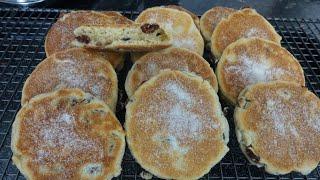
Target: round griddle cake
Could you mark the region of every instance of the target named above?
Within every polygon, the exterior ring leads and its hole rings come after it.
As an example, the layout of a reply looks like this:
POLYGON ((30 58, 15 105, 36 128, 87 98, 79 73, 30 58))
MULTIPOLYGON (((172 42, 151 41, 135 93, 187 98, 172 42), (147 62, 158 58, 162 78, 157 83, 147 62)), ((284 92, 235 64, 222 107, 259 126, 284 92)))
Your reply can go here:
POLYGON ((116 73, 110 63, 102 58, 94 52, 79 48, 73 48, 53 54, 41 62, 30 75, 24 84, 22 92, 22 99, 21 101, 22 105, 26 104, 31 98, 39 94, 50 92, 62 88, 79 88, 86 92, 90 93, 104 101, 115 112, 118 93, 118 82, 116 73))
POLYGON ((240 92, 248 85, 260 82, 265 82, 277 80, 292 81, 304 86, 305 82, 304 77, 303 70, 298 61, 285 49, 276 43, 259 38, 249 38, 247 39, 241 39, 233 43, 227 47, 219 61, 216 69, 216 73, 221 93, 234 105, 240 92))
POLYGON ((200 29, 203 36, 206 41, 209 42, 211 41, 211 37, 214 30, 217 25, 221 20, 226 18, 232 13, 236 11, 235 9, 226 7, 221 7, 217 6, 210 9, 203 14, 200 19, 200 29))
POLYGON ((64 89, 53 92, 39 95, 35 97, 19 111, 13 124, 11 146, 13 153, 13 162, 24 175, 28 179, 110 179, 120 174, 121 170, 121 163, 125 148, 125 134, 120 123, 106 104, 93 96, 78 89, 64 89))
POLYGON ((204 49, 204 42, 200 33, 193 21, 192 17, 188 13, 178 10, 170 8, 160 7, 152 7, 154 8, 149 8, 141 12, 139 16, 136 18, 135 22, 140 23, 155 23, 160 25, 160 27, 164 28, 167 32, 171 34, 173 39, 172 44, 173 47, 185 48, 195 52, 202 56, 204 49))
MULTIPOLYGON (((75 36, 73 33, 76 28, 83 25, 98 25, 105 26, 117 24, 132 24, 133 22, 127 18, 121 15, 120 13, 111 11, 102 12, 90 11, 75 11, 73 12, 64 14, 58 19, 56 23, 53 24, 48 33, 46 37, 45 43, 45 47, 46 55, 49 56, 56 52, 62 51, 73 47, 71 43, 75 38, 75 36)), ((106 58, 115 68, 122 65, 124 58, 121 53, 104 51, 103 53, 106 58)))
POLYGON ((242 150, 249 160, 249 161, 258 166, 264 166, 267 172, 274 174, 285 174, 294 171, 304 174, 308 174, 317 166, 320 161, 320 101, 318 97, 300 85, 291 82, 277 81, 265 83, 259 83, 248 87, 242 91, 239 97, 239 103, 235 110, 234 116, 235 120, 237 137, 242 150))
POLYGON ((230 44, 241 38, 257 37, 269 40, 274 42, 280 44, 281 38, 277 33, 273 27, 264 17, 259 14, 253 9, 246 8, 235 12, 228 16, 228 18, 221 20, 218 24, 213 32, 211 39, 211 51, 215 57, 220 58, 225 48, 230 44))
POLYGON ((228 123, 222 112, 218 97, 215 91, 209 83, 198 76, 189 73, 185 73, 178 71, 165 70, 146 82, 134 93, 126 107, 126 119, 125 126, 128 146, 136 160, 144 169, 159 177, 169 179, 196 179, 209 172, 210 169, 221 160, 228 151, 227 143, 229 139, 229 130, 228 123))
POLYGON ((192 72, 200 76, 204 79, 208 81, 217 92, 218 90, 218 85, 216 77, 213 71, 208 62, 199 55, 195 53, 185 49, 175 48, 170 48, 162 51, 156 52, 152 52, 145 55, 136 62, 128 73, 125 84, 125 88, 127 93, 129 97, 132 96, 136 89, 143 83, 159 73, 162 70, 167 69, 184 71, 188 72, 192 72))

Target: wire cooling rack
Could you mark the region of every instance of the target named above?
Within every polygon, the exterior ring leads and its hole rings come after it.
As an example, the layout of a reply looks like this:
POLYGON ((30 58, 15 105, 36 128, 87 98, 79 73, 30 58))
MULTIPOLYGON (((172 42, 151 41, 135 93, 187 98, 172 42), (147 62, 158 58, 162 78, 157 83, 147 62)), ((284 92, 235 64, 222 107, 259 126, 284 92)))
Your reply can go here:
MULTIPOLYGON (((45 58, 44 45, 44 39, 47 32, 50 27, 57 19, 61 11, 57 10, 39 9, 30 9, 26 10, 12 9, 0 9, 0 179, 25 179, 19 171, 12 163, 11 157, 12 153, 10 148, 11 128, 13 122, 16 114, 20 107, 21 91, 25 80, 35 67, 40 62, 45 58)), ((272 23, 283 39, 281 44, 286 48, 298 59, 304 70, 308 88, 319 96, 320 92, 320 20, 291 19, 277 18, 269 18, 268 20, 272 23)), ((230 143, 229 141, 230 152, 224 157, 222 161, 212 168, 210 172, 202 178, 207 179, 320 179, 320 165, 311 173, 307 177, 297 173, 293 173, 282 176, 276 176, 266 173, 263 168, 258 168, 249 164, 239 148, 234 131, 234 125, 232 117, 233 109, 227 106, 222 103, 228 120, 230 125, 230 143)), ((127 148, 122 165, 123 170, 118 179, 141 179, 140 173, 144 171, 135 161, 127 148)), ((118 73, 119 83, 119 102, 117 108, 117 116, 122 124, 124 121, 126 96, 124 89, 124 82, 126 75, 132 64, 127 58, 124 68, 118 73)), ((209 52, 205 52, 205 57, 214 69, 215 66, 209 52)), ((128 11, 122 13, 132 19, 138 14, 136 12, 128 11)))

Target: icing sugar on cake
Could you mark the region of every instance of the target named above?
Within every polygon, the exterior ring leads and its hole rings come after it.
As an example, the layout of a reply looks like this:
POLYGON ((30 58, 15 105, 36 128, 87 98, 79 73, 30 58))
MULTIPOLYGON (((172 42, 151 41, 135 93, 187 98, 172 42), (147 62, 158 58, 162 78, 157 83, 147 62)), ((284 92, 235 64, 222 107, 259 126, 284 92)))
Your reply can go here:
POLYGON ((197 114, 191 112, 191 111, 179 104, 177 104, 170 108, 170 109, 167 113, 163 114, 162 118, 168 119, 167 124, 169 133, 174 135, 176 136, 183 135, 187 135, 195 137, 199 136, 203 128, 203 124, 201 119, 200 118, 197 114))
POLYGON ((157 89, 152 92, 152 100, 147 102, 148 106, 142 108, 142 112, 138 111, 135 115, 137 119, 143 119, 141 126, 141 131, 150 131, 149 127, 154 127, 155 125, 160 126, 163 130, 158 132, 154 129, 156 132, 151 135, 151 139, 163 148, 161 148, 154 152, 153 156, 158 157, 162 156, 164 154, 167 156, 178 158, 173 162, 172 166, 177 169, 183 170, 186 163, 185 158, 189 152, 195 151, 196 144, 206 141, 210 141, 207 138, 212 136, 214 131, 219 131, 221 124, 215 120, 214 110, 209 108, 200 108, 203 107, 211 107, 214 105, 207 102, 202 96, 198 96, 198 93, 202 93, 187 86, 188 83, 182 82, 178 79, 167 79, 157 86, 157 89))
POLYGON ((157 64, 152 62, 148 62, 147 65, 147 69, 146 67, 147 74, 152 75, 156 72, 159 70, 157 69, 159 69, 157 64))
MULTIPOLYGON (((161 25, 166 31, 174 33, 173 23, 174 22, 168 19, 167 21, 163 22, 161 22, 161 25)), ((153 22, 155 23, 158 21, 153 22)))
POLYGON ((109 178, 117 175, 121 169, 120 164, 125 145, 125 135, 121 125, 111 110, 105 103, 90 94, 78 89, 69 89, 67 88, 43 94, 34 98, 26 105, 22 106, 17 115, 12 128, 12 141, 13 161, 22 172, 26 172, 25 176, 30 179, 81 179, 85 178, 94 179, 98 177, 105 178, 109 178))
POLYGON ((88 78, 83 75, 79 68, 79 63, 77 63, 73 60, 70 60, 67 59, 63 60, 57 61, 57 65, 58 75, 59 80, 65 84, 69 85, 73 87, 82 87, 86 86, 88 82, 88 78))
POLYGON ((99 72, 95 72, 94 73, 93 68, 94 70, 96 65, 90 64, 90 62, 77 62, 76 60, 65 59, 56 61, 56 66, 57 76, 62 85, 63 86, 75 88, 87 89, 94 95, 100 97, 102 97, 103 91, 102 93, 102 89, 107 86, 107 79, 103 75, 97 74, 99 72), (102 77, 98 79, 94 76, 102 77), (98 83, 94 83, 98 81, 97 80, 100 82, 98 83), (105 79, 103 80, 100 79, 105 79))
POLYGON ((273 67, 269 62, 267 59, 258 57, 249 57, 249 56, 245 54, 240 54, 242 55, 237 56, 238 63, 229 65, 229 66, 224 67, 227 73, 238 74, 239 76, 239 80, 243 81, 243 83, 249 84, 253 84, 259 82, 267 82, 267 81, 280 79, 283 76, 292 76, 291 72, 285 69, 281 68, 273 67))
POLYGON ((176 47, 181 47, 186 48, 192 50, 193 50, 193 49, 195 46, 195 41, 192 39, 187 37, 184 39, 180 39, 182 38, 177 39, 173 38, 172 45, 176 47))
POLYGON ((160 122, 165 124, 167 130, 169 135, 176 137, 178 142, 186 138, 190 138, 196 140, 201 139, 203 131, 206 129, 214 129, 219 127, 219 125, 214 123, 211 116, 210 111, 205 108, 199 109, 199 107, 206 106, 201 98, 195 96, 184 85, 178 81, 172 80, 168 80, 159 87, 159 91, 155 92, 155 97, 160 96, 160 94, 166 94, 167 100, 160 100, 150 104, 153 109, 159 109, 156 111, 160 113, 155 114, 156 119, 160 122))
POLYGON ((299 134, 294 124, 294 121, 298 114, 296 111, 292 110, 292 108, 291 107, 286 105, 282 102, 278 100, 269 99, 266 103, 266 108, 264 112, 263 112, 266 117, 272 121, 274 129, 282 136, 286 136, 287 134, 291 134, 295 136, 299 136, 299 134))
MULTIPOLYGON (((208 161, 215 161, 216 156, 220 157, 220 153, 226 153, 227 149, 226 144, 228 140, 223 138, 224 133, 228 136, 226 121, 222 114, 221 108, 214 90, 209 83, 205 81, 200 77, 178 71, 164 70, 139 88, 127 106, 126 122, 127 136, 129 147, 138 161, 146 169, 155 169, 165 173, 164 177, 170 179, 183 179, 194 176, 191 171, 197 170, 204 174, 203 170, 203 165, 207 167, 208 161)), ((196 176, 202 176, 202 173, 196 176)))
POLYGON ((168 81, 165 86, 165 91, 167 92, 175 98, 177 98, 178 103, 179 102, 183 102, 192 103, 192 96, 180 85, 176 82, 172 81, 168 81))
POLYGON ((192 108, 196 105, 192 96, 178 81, 168 81, 163 84, 163 88, 168 97, 173 99, 173 102, 168 109, 159 114, 159 118, 166 123, 169 134, 178 137, 195 137, 200 136, 201 132, 204 127, 202 121, 206 121, 201 118, 201 115, 196 113, 192 112, 192 108))
POLYGON ((290 91, 286 90, 277 90, 275 98, 273 94, 268 94, 268 98, 265 104, 262 114, 263 118, 266 118, 267 125, 271 125, 277 134, 283 137, 285 137, 290 134, 302 138, 305 136, 305 128, 307 127, 312 129, 317 132, 320 132, 320 127, 319 129, 320 121, 320 111, 317 107, 316 102, 303 102, 307 100, 302 100, 296 99, 295 95, 293 95, 290 91), (301 121, 305 125, 301 126, 301 121), (285 96, 282 94, 286 94, 285 96))
POLYGON ((310 103, 309 101, 309 106, 303 106, 302 109, 302 113, 303 111, 304 118, 308 119, 307 123, 309 127, 313 128, 314 129, 319 133, 320 133, 320 109, 318 108, 317 103, 316 101, 311 101, 310 103), (309 108, 309 112, 308 110, 309 108))
POLYGON ((245 31, 243 35, 243 37, 248 38, 254 37, 258 37, 266 39, 268 39, 268 37, 265 31, 261 30, 262 29, 254 28, 255 27, 251 28, 245 31))
POLYGON ((304 163, 309 161, 312 157, 319 157, 318 148, 319 150, 319 128, 320 118, 319 99, 313 95, 305 89, 294 83, 274 82, 270 82, 270 84, 266 85, 261 84, 248 89, 244 96, 250 100, 249 105, 246 109, 242 121, 249 122, 246 125, 247 133, 251 133, 253 147, 255 148, 257 155, 265 160, 264 162, 271 161, 278 166, 291 166, 292 170, 304 163))
POLYGON ((149 23, 157 23, 163 28, 167 31, 169 32, 173 32, 174 34, 173 21, 170 19, 163 19, 166 17, 162 17, 162 15, 160 14, 155 13, 148 15, 147 23, 148 22, 149 23))
POLYGON ((75 117, 71 114, 66 112, 62 112, 55 117, 48 120, 44 120, 35 127, 35 129, 39 129, 39 136, 35 136, 39 146, 36 147, 37 157, 36 161, 42 162, 49 161, 53 162, 58 161, 66 161, 71 163, 73 161, 78 161, 75 157, 85 152, 92 153, 99 159, 103 158, 102 145, 99 143, 82 135, 78 134, 75 128, 75 117), (61 151, 60 155, 54 152, 53 153, 54 149, 61 151))

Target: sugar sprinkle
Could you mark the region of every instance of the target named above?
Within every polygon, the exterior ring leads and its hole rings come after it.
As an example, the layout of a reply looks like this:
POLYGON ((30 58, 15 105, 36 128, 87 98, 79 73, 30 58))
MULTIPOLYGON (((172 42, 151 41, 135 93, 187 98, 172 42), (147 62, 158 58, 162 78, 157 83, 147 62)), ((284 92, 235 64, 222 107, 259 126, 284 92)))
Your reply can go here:
POLYGON ((285 69, 281 68, 274 67, 270 64, 267 62, 269 61, 264 58, 254 57, 250 57, 245 54, 244 54, 237 56, 239 63, 230 65, 225 67, 226 72, 234 74, 238 74, 242 81, 245 81, 242 83, 249 84, 254 84, 258 82, 266 82, 272 80, 280 79, 283 76, 292 74, 291 72, 285 69))

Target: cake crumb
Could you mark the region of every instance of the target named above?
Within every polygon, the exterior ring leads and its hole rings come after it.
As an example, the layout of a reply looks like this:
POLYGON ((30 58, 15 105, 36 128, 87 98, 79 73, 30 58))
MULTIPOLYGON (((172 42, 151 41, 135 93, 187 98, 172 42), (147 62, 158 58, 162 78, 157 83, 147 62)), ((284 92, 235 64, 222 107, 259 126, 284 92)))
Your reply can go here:
POLYGON ((148 180, 152 179, 153 175, 147 172, 143 171, 140 173, 141 178, 148 180))

